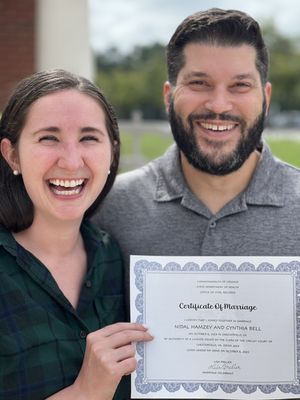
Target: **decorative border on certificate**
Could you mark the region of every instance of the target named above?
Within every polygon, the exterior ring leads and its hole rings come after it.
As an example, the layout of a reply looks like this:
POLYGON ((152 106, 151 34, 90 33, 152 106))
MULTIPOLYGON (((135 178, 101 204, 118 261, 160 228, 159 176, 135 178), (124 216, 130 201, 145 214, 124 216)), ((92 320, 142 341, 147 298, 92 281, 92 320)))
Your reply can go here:
MULTIPOLYGON (((288 379, 272 381, 263 381, 258 380, 254 382, 245 380, 230 381, 228 377, 223 378, 208 375, 209 379, 202 379, 199 382, 196 378, 181 380, 169 378, 164 380, 149 377, 146 364, 147 352, 147 344, 137 343, 137 351, 139 358, 135 381, 135 390, 143 395, 159 392, 164 388, 169 394, 179 391, 189 393, 196 392, 200 388, 209 394, 220 390, 228 395, 239 390, 245 394, 252 394, 259 390, 262 394, 269 394, 279 390, 283 393, 300 394, 300 323, 299 319, 300 311, 300 261, 279 262, 278 264, 269 261, 273 257, 264 257, 265 261, 257 263, 249 262, 236 263, 232 262, 184 262, 170 261, 162 262, 150 261, 156 257, 142 257, 135 256, 132 281, 136 288, 135 302, 133 306, 137 322, 147 324, 147 305, 145 300, 147 295, 147 280, 155 275, 160 276, 164 274, 174 274, 178 273, 184 276, 190 274, 211 274, 211 276, 223 276, 227 278, 232 274, 239 274, 243 279, 261 274, 269 279, 272 275, 276 277, 281 276, 288 281, 292 291, 291 298, 291 306, 293 307, 291 324, 293 328, 291 335, 293 351, 293 362, 288 379)), ((233 305, 226 303, 211 302, 206 304, 184 303, 178 307, 195 309, 206 308, 219 309, 218 311, 228 308, 238 307, 251 313, 255 309, 256 305, 233 305)), ((211 369, 219 367, 212 364, 211 369)), ((232 364, 227 368, 235 368, 232 364)), ((170 257, 169 261, 177 258, 170 257)), ((186 325, 182 325, 183 330, 186 325)))

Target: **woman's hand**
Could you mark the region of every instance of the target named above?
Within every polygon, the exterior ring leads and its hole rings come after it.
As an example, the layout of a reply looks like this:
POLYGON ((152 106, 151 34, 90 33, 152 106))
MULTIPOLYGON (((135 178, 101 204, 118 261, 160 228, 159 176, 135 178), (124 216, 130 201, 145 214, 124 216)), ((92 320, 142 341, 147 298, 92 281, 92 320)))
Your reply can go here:
POLYGON ((133 372, 136 368, 135 349, 135 342, 145 341, 149 341, 154 338, 147 332, 147 328, 140 324, 132 323, 116 323, 94 332, 87 336, 87 341, 86 350, 81 370, 76 380, 73 385, 73 389, 77 392, 82 394, 82 399, 97 400, 111 400, 120 381, 123 375, 127 375, 133 372))

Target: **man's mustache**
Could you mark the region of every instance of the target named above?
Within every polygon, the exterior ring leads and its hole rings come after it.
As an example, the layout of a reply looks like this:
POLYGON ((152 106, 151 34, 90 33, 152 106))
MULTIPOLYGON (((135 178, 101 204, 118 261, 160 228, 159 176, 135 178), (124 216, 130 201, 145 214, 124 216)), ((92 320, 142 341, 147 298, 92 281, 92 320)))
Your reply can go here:
POLYGON ((240 117, 233 115, 225 113, 218 114, 210 112, 211 113, 204 113, 198 114, 194 113, 189 115, 188 120, 190 124, 195 121, 197 120, 201 120, 220 121, 230 121, 234 122, 239 123, 241 124, 243 121, 240 117))

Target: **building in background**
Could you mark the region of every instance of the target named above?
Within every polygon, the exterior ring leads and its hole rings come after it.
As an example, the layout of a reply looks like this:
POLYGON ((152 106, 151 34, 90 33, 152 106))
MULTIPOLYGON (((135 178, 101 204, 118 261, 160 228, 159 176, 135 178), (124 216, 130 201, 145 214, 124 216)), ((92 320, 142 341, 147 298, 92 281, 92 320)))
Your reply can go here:
POLYGON ((35 0, 0 0, 0 112, 11 90, 20 79, 31 73, 35 70, 35 0))
POLYGON ((89 30, 88 0, 0 0, 0 112, 13 88, 20 79, 36 71, 55 68, 63 68, 93 80, 93 59, 90 45, 89 30))
POLYGON ((89 30, 89 17, 88 0, 36 0, 36 66, 37 70, 44 70, 50 68, 63 68, 86 77, 93 80, 93 59, 90 45, 89 30))

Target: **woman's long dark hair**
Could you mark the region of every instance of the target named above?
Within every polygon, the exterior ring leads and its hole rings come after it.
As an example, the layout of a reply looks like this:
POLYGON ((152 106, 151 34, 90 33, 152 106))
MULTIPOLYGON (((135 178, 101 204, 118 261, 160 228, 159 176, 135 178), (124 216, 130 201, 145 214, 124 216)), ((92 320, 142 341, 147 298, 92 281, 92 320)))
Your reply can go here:
MULTIPOLYGON (((115 113, 113 109, 102 93, 100 89, 89 80, 61 69, 56 69, 36 73, 26 78, 20 82, 12 94, 3 112, 0 122, 0 143, 3 138, 9 139, 13 147, 16 148, 30 108, 33 103, 42 97, 54 92, 71 89, 77 90, 93 98, 97 102, 104 112, 106 125, 112 149, 112 162, 107 180, 103 189, 96 200, 85 213, 85 217, 91 217, 103 199, 111 189, 117 173, 119 161, 120 143, 119 131, 115 113)), ((0 223, 8 229, 14 232, 18 232, 27 228, 32 224, 34 213, 33 205, 27 193, 23 182, 22 175, 15 176, 1 153, 0 155, 0 223)), ((34 168, 34 159, 32 168, 34 168)))

